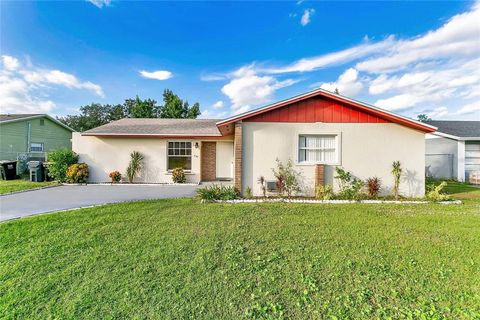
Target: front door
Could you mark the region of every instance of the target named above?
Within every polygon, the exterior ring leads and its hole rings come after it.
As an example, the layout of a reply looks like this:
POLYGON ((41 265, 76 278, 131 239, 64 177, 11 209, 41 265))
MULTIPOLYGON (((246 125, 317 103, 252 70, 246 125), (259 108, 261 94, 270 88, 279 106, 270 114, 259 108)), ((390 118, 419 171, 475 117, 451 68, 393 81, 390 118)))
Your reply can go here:
POLYGON ((201 149, 201 181, 212 181, 216 180, 216 142, 202 142, 201 149))

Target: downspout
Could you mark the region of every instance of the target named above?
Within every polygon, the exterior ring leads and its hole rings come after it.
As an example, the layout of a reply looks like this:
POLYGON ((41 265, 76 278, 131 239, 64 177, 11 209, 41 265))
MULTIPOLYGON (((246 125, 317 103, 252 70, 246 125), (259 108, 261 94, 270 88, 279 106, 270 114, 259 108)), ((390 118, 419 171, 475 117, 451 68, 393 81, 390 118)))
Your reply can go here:
POLYGON ((27 122, 27 141, 26 152, 30 152, 30 148, 31 144, 30 139, 31 141, 31 122, 27 122))

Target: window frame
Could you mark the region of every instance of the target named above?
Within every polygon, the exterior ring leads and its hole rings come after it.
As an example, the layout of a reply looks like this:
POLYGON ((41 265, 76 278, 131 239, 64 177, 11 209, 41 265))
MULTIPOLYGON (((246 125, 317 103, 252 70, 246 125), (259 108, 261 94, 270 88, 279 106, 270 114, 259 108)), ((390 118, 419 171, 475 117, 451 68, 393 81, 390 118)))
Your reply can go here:
MULTIPOLYGON (((296 164, 300 166, 304 165, 309 166, 318 164, 329 165, 341 165, 341 133, 337 132, 330 132, 312 133, 297 133, 296 137, 295 160, 296 164), (335 160, 331 161, 300 161, 300 149, 301 151, 300 142, 300 138, 303 136, 335 136, 335 160)), ((304 149, 314 149, 312 148, 301 148, 304 149)), ((318 150, 322 150, 322 148, 318 148, 318 150)))
POLYGON ((37 153, 41 153, 45 152, 45 147, 43 142, 30 142, 30 146, 29 147, 30 151, 28 152, 37 153), (38 151, 39 150, 32 150, 32 145, 35 144, 41 145, 42 150, 38 151))
MULTIPOLYGON (((169 158, 172 157, 181 157, 190 158, 190 169, 184 169, 184 172, 188 173, 192 172, 193 158, 193 151, 194 145, 192 141, 172 140, 166 142, 166 168, 168 173, 171 173, 175 168, 170 169, 169 166, 169 158), (174 148, 176 147, 170 148, 170 143, 186 143, 184 144, 190 143, 190 155, 172 155, 168 154, 170 149, 176 150, 175 149, 181 150, 182 148, 174 148)), ((182 149, 188 150, 189 149, 185 147, 185 148, 182 149)))

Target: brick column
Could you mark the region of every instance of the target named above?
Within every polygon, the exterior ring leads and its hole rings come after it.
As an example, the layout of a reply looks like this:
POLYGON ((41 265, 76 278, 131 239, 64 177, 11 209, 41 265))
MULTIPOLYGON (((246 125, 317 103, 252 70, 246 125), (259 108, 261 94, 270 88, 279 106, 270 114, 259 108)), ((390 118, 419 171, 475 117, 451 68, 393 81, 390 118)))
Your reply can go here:
POLYGON ((242 193, 242 150, 243 146, 242 139, 242 122, 235 122, 234 145, 234 187, 242 193))
POLYGON ((324 165, 322 164, 317 164, 315 167, 315 187, 322 185, 324 185, 325 181, 324 180, 324 165))

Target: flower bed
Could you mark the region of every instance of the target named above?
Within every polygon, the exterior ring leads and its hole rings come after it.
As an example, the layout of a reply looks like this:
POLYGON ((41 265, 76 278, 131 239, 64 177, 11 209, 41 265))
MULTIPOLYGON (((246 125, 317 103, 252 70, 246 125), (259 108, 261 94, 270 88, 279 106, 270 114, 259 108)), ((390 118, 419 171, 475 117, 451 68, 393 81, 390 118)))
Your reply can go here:
POLYGON ((463 204, 460 200, 434 202, 425 200, 357 200, 327 200, 305 199, 299 199, 277 198, 257 198, 255 199, 246 199, 224 200, 216 200, 213 202, 220 203, 234 203, 232 204, 241 203, 271 203, 275 202, 296 203, 323 204, 350 204, 354 203, 377 204, 430 204, 435 203, 447 205, 454 204, 463 204))

